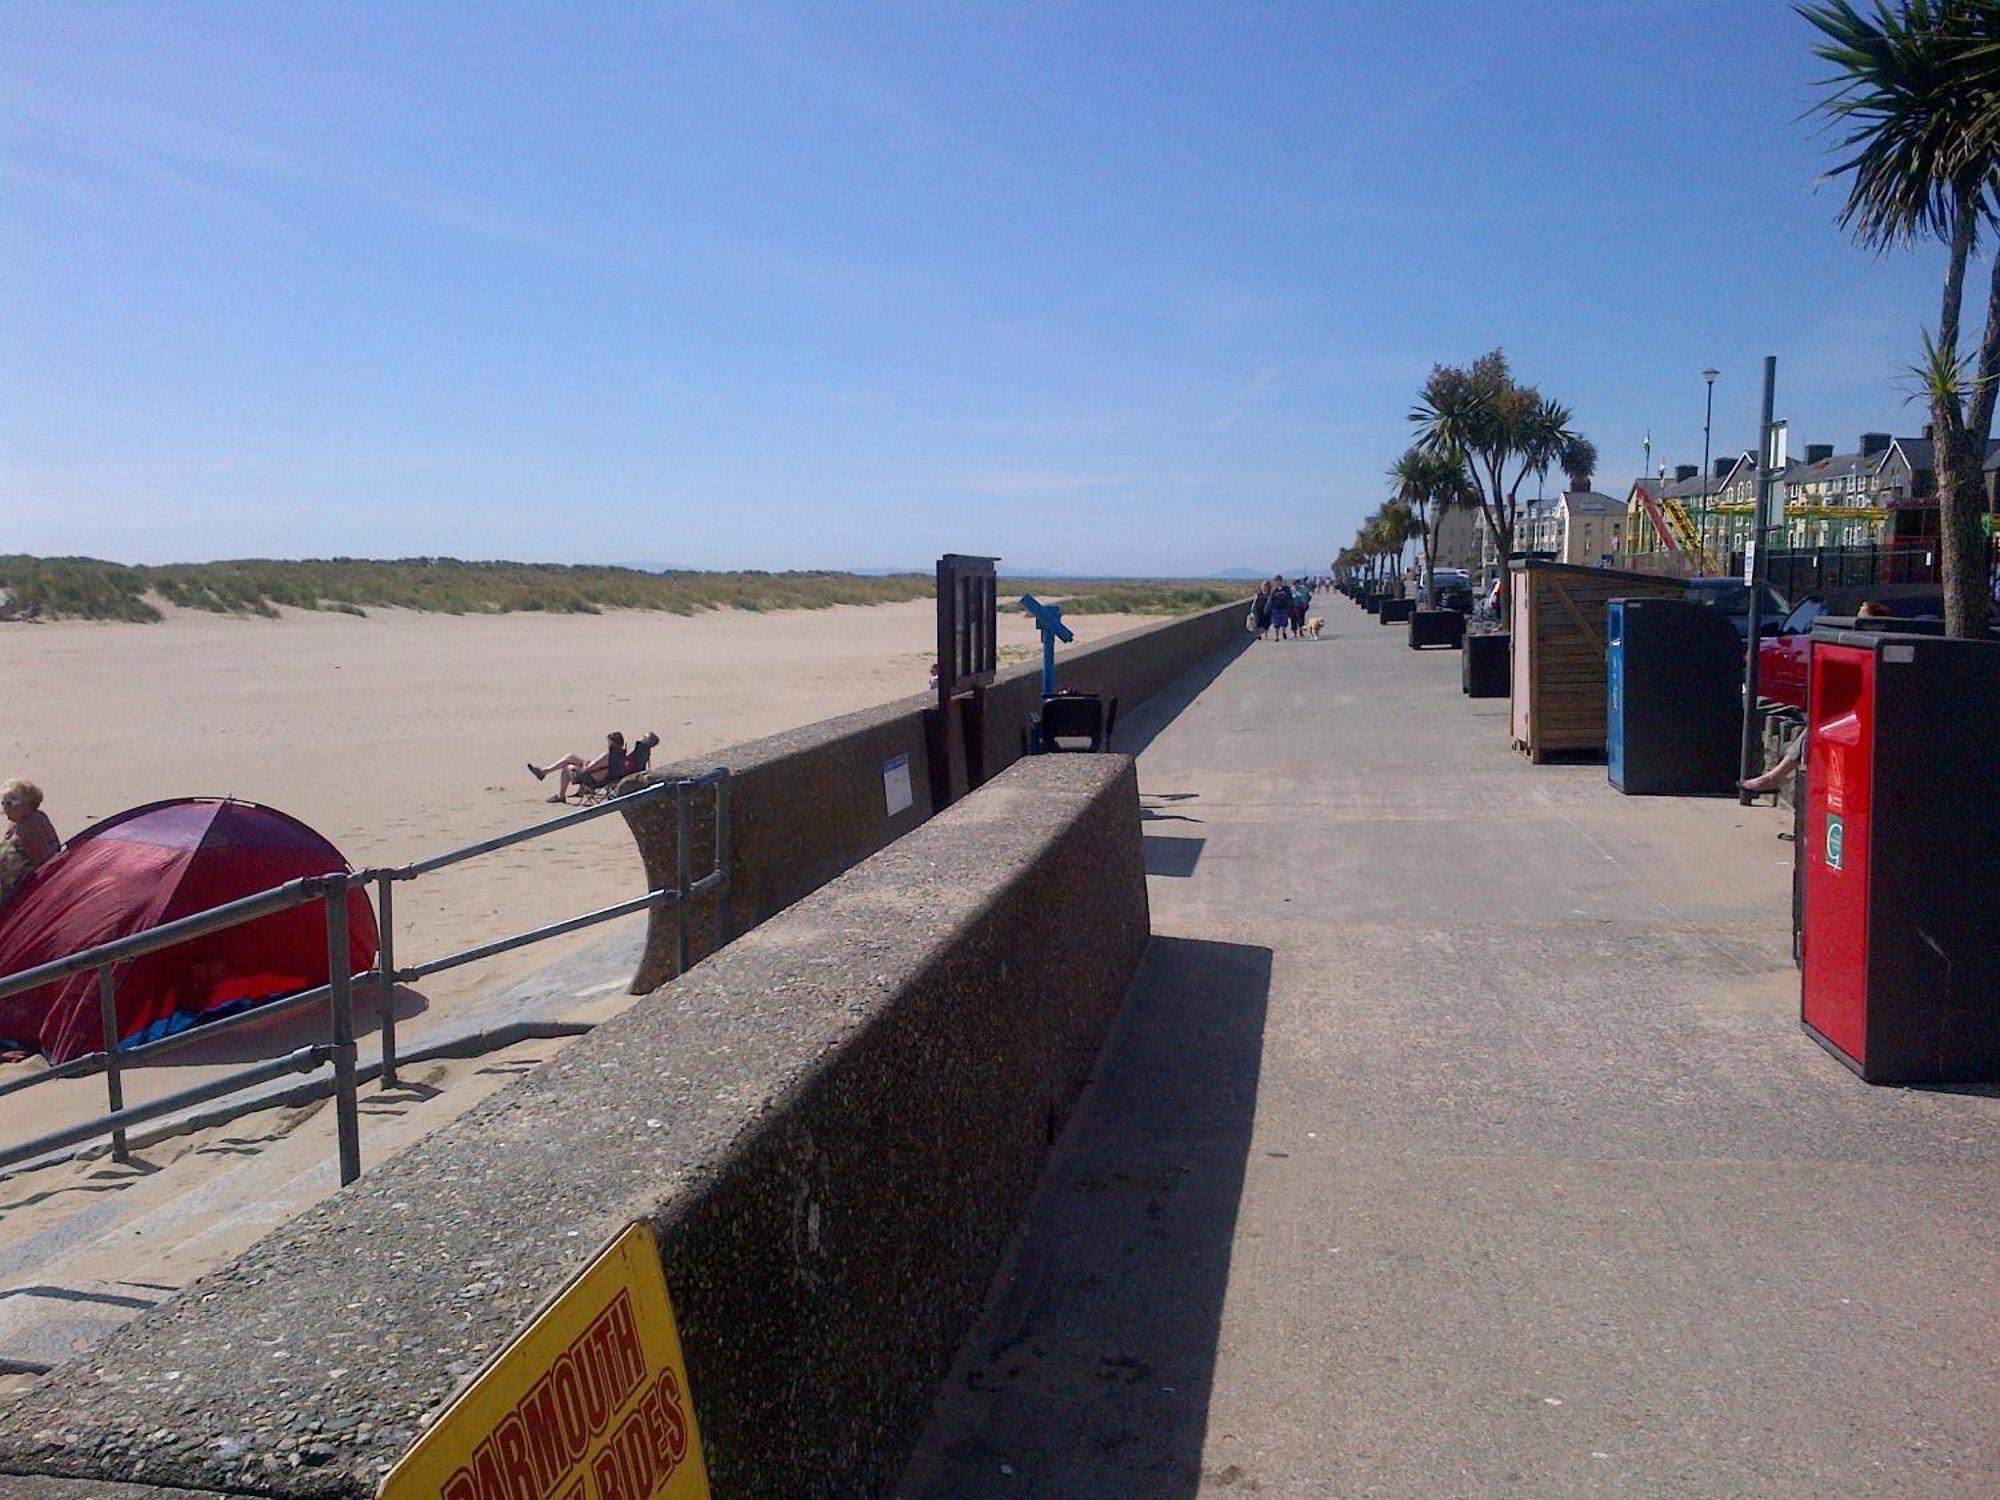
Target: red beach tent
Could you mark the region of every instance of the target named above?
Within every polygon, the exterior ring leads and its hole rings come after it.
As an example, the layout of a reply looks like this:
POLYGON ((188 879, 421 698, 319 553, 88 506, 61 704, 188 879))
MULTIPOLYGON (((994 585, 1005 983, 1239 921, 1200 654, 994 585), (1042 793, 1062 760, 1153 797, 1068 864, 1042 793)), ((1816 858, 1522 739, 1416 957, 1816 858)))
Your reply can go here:
MULTIPOLYGON (((117 814, 82 831, 0 905, 0 975, 15 973, 304 876, 348 870, 338 849, 305 824, 271 807, 230 799, 198 798, 159 802, 117 814)), ((316 900, 131 960, 117 970, 117 1013, 121 1042, 134 1045, 186 1028, 222 1010, 232 1010, 326 982, 328 975, 324 906, 316 900)), ((60 1063, 102 1048, 97 976, 93 971, 0 1000, 0 1038, 60 1063)), ((379 936, 365 891, 349 893, 349 973, 372 966, 379 936)))

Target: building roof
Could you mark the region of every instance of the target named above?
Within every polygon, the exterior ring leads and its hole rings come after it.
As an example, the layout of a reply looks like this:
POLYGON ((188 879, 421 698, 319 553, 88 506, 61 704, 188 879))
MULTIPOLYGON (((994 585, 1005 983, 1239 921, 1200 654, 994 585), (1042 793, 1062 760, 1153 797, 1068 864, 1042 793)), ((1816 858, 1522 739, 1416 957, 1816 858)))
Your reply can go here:
POLYGON ((1935 465, 1935 444, 1931 438, 1896 438, 1891 446, 1900 450, 1912 470, 1932 470, 1935 465))
POLYGON ((1573 514, 1623 514, 1627 507, 1627 502, 1616 499, 1610 495, 1593 491, 1567 491, 1558 497, 1558 504, 1573 514))
POLYGON ((1872 471, 1873 462, 1865 462, 1862 455, 1857 453, 1839 454, 1810 463, 1801 462, 1788 470, 1786 477, 1788 484, 1794 485, 1824 482, 1872 471))

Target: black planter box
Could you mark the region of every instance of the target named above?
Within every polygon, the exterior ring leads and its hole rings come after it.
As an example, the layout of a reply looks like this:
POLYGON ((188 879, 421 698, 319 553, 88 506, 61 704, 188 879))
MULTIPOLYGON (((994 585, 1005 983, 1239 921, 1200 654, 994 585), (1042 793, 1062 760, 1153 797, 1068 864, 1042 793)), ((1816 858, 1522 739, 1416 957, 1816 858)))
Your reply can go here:
POLYGON ((1460 648, 1464 638, 1465 616, 1458 611, 1447 609, 1418 609, 1410 616, 1408 643, 1413 650, 1432 646, 1460 648))
POLYGON ((1510 635, 1506 632, 1466 635, 1463 641, 1462 670, 1462 688, 1465 694, 1475 698, 1508 697, 1510 693, 1510 635))
POLYGON ((1362 595, 1360 600, 1362 607, 1370 613, 1378 613, 1384 597, 1378 593, 1368 592, 1362 595))
POLYGON ((1415 601, 1408 598, 1386 598, 1379 601, 1379 623, 1384 624, 1404 623, 1411 619, 1415 606, 1415 601))

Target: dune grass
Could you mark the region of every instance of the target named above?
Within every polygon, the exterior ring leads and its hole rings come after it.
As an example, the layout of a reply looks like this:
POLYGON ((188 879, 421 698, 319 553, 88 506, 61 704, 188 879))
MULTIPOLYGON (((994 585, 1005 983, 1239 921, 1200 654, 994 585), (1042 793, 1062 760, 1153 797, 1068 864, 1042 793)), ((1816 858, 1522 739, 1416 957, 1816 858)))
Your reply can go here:
MULTIPOLYGON (((874 578, 839 572, 649 572, 630 568, 463 561, 446 558, 224 561, 135 567, 88 558, 44 558, 0 555, 0 582, 19 607, 44 617, 143 622, 161 619, 156 602, 236 616, 274 616, 281 607, 365 614, 369 608, 399 608, 456 615, 516 612, 595 613, 608 609, 658 610, 684 615, 717 607, 761 611, 894 602, 931 597, 935 578, 922 572, 874 578)), ((1229 602, 1248 592, 1239 585, 1209 582, 1000 580, 1001 607, 1015 609, 1023 591, 1061 600, 1068 614, 1175 614, 1229 602)))
POLYGON ((152 601, 231 615, 274 615, 278 607, 363 613, 372 608, 400 608, 458 615, 511 612, 596 613, 608 609, 649 609, 680 614, 725 607, 757 611, 890 602, 925 597, 934 589, 934 579, 919 574, 874 578, 831 572, 654 573, 628 568, 461 561, 442 557, 383 560, 340 559, 296 561, 248 560, 132 567, 92 559, 0 556, 0 581, 21 608, 36 608, 44 617, 143 621, 161 618, 152 601))

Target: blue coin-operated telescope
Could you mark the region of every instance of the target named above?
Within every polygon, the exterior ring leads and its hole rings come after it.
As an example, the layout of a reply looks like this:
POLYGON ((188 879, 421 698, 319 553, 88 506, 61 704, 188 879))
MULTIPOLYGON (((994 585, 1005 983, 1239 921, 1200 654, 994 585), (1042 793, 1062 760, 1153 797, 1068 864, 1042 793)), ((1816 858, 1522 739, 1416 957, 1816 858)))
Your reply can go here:
POLYGON ((1055 663, 1056 642, 1073 642, 1074 634, 1062 621, 1060 605, 1045 604, 1030 595, 1021 596, 1020 606, 1034 618, 1043 642, 1042 712, 1030 727, 1028 750, 1037 754, 1066 749, 1095 751, 1106 748, 1116 714, 1116 699, 1107 704, 1095 692, 1058 692, 1055 663))
POLYGON ((1020 606, 1035 619, 1042 640, 1043 652, 1042 677, 1042 697, 1047 698, 1056 695, 1055 649, 1057 641, 1068 643, 1074 640, 1073 632, 1062 622, 1062 612, 1059 604, 1044 604, 1031 595, 1024 595, 1020 599, 1020 606))

